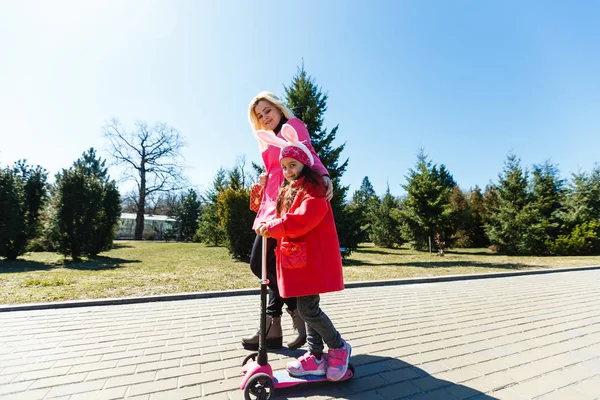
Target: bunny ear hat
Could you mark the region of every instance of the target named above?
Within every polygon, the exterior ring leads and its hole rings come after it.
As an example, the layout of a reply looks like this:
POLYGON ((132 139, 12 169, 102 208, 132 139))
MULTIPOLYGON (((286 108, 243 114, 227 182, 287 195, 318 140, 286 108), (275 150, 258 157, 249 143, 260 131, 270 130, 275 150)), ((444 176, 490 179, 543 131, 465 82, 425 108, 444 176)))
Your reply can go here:
POLYGON ((286 140, 279 138, 272 132, 268 132, 263 130, 259 130, 255 132, 256 135, 263 143, 281 148, 280 159, 287 157, 290 157, 295 159, 310 167, 312 167, 314 163, 314 159, 312 154, 306 145, 300 142, 296 131, 290 124, 284 124, 281 131, 283 136, 286 140))

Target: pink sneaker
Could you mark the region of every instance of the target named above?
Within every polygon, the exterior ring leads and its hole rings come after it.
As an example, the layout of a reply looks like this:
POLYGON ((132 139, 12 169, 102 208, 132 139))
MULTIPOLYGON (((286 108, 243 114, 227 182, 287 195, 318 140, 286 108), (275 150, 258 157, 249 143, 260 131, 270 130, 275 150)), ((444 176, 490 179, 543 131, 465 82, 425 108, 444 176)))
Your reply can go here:
POLYGON ((287 364, 286 369, 291 376, 297 376, 295 377, 310 375, 322 376, 326 375, 326 359, 324 355, 319 360, 313 355, 309 352, 307 352, 296 360, 292 361, 287 364))
POLYGON ((343 345, 340 349, 328 349, 328 366, 326 375, 328 380, 333 381, 337 381, 343 378, 347 371, 350 357, 351 353, 351 346, 347 342, 342 339, 343 345))

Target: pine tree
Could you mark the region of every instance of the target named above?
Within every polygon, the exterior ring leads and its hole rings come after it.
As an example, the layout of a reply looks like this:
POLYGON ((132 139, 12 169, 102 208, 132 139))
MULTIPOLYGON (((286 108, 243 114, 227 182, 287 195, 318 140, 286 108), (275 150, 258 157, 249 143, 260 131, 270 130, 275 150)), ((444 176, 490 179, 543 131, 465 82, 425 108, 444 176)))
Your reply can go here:
POLYGON ((218 246, 222 244, 226 241, 225 232, 219 219, 217 202, 219 194, 224 191, 227 185, 227 172, 222 168, 220 168, 213 179, 212 186, 202 197, 204 205, 202 209, 202 212, 195 238, 197 240, 214 246, 218 246))
POLYGON ((362 181, 361 186, 353 195, 353 203, 357 204, 357 206, 364 207, 368 207, 370 201, 377 198, 376 193, 368 177, 369 176, 365 176, 362 181))
POLYGON ((192 241, 197 230, 200 216, 200 208, 201 204, 198 198, 196 191, 190 188, 185 195, 181 195, 179 203, 174 212, 174 216, 177 222, 177 241, 192 241))
POLYGON ((596 166, 590 174, 580 172, 572 175, 571 180, 565 189, 560 210, 556 214, 560 225, 558 238, 547 243, 551 254, 562 255, 596 255, 600 253, 600 167, 596 166))
POLYGON ((358 190, 354 192, 352 200, 348 207, 355 212, 357 220, 360 221, 360 234, 359 242, 363 242, 371 240, 372 232, 372 222, 374 209, 379 206, 379 200, 373 187, 368 177, 364 176, 361 186, 358 190))
POLYGON ((228 174, 227 188, 229 188, 235 191, 238 191, 244 189, 243 175, 238 166, 234 166, 234 167, 228 174))
POLYGON ((560 173, 556 165, 547 161, 542 164, 533 166, 532 186, 531 191, 532 197, 532 201, 536 203, 536 207, 539 211, 542 218, 554 221, 556 218, 556 214, 560 209, 563 202, 564 194, 564 187, 565 181, 559 177, 560 173))
POLYGON ((253 224, 256 214, 249 209, 250 194, 248 189, 235 190, 230 187, 228 187, 219 194, 217 202, 217 210, 220 222, 227 238, 226 244, 230 254, 235 258, 246 260, 250 255, 256 235, 252 229, 249 229, 253 224))
POLYGON ((17 161, 13 168, 6 167, 0 171, 0 257, 5 257, 10 260, 14 260, 25 252, 29 243, 39 235, 41 230, 40 215, 47 200, 46 188, 47 172, 39 166, 33 167, 26 165, 24 160, 17 161))
POLYGON ((527 252, 536 255, 545 255, 549 254, 548 246, 552 244, 557 238, 561 224, 560 219, 561 209, 563 201, 564 192, 563 188, 564 182, 559 176, 558 168, 547 161, 543 164, 533 166, 531 186, 530 192, 531 200, 527 205, 524 210, 532 216, 533 221, 526 229, 527 233, 526 238, 528 239, 526 244, 527 252))
POLYGON ((600 220, 600 166, 596 166, 591 173, 580 172, 571 175, 571 179, 566 189, 566 196, 563 201, 563 209, 560 214, 564 225, 563 232, 572 230, 575 226, 589 221, 600 220))
POLYGON ((455 220, 454 222, 455 232, 453 236, 453 240, 456 247, 466 248, 472 246, 473 242, 471 234, 471 212, 467 198, 465 194, 458 186, 454 186, 449 200, 451 209, 455 220))
POLYGON ((372 208, 372 232, 371 239, 376 246, 390 248, 397 246, 401 246, 404 242, 400 233, 398 217, 398 212, 400 205, 398 200, 390 193, 390 189, 388 185, 385 193, 380 201, 372 208))
POLYGON ((357 219, 354 211, 345 204, 347 192, 350 187, 341 185, 341 178, 348 165, 348 158, 340 163, 341 152, 345 149, 345 143, 334 148, 334 143, 338 129, 338 124, 329 132, 323 126, 323 117, 326 110, 328 97, 307 73, 302 65, 298 70, 289 87, 285 87, 287 102, 288 106, 298 118, 304 122, 310 135, 312 144, 321 161, 327 170, 333 184, 333 197, 331 202, 341 249, 345 249, 346 256, 356 249, 360 240, 360 223, 357 219))
POLYGON ((71 168, 64 170, 56 176, 57 195, 58 199, 56 203, 57 209, 56 217, 60 239, 59 251, 63 254, 71 256, 75 260, 79 260, 83 255, 94 256, 103 251, 111 248, 121 211, 121 202, 119 193, 114 180, 110 180, 105 165, 105 161, 97 157, 95 151, 92 147, 76 161, 71 168))
POLYGON ((471 240, 471 245, 474 247, 484 247, 489 245, 489 240, 486 235, 484 227, 486 215, 485 200, 480 188, 477 186, 472 190, 468 199, 469 207, 469 214, 470 220, 469 233, 471 240))
POLYGON ((455 247, 484 247, 489 245, 489 240, 485 234, 484 225, 484 220, 486 216, 485 201, 480 188, 477 186, 473 189, 465 193, 455 185, 450 200, 456 230, 453 238, 455 247))
POLYGON ((491 213, 486 225, 486 232, 492 244, 498 247, 499 252, 510 254, 521 254, 526 253, 524 244, 527 240, 527 226, 533 222, 535 218, 525 207, 530 202, 530 196, 527 190, 528 182, 528 172, 521 167, 519 158, 513 154, 508 154, 503 172, 499 176, 499 180, 495 188, 497 192, 497 206, 490 203, 491 213))
POLYGON ((404 239, 411 242, 414 247, 421 250, 427 249, 430 237, 432 241, 437 232, 441 235, 439 239, 448 243, 454 231, 454 219, 450 203, 450 198, 455 182, 451 175, 442 164, 439 168, 430 161, 424 151, 420 150, 418 154, 415 169, 410 169, 407 177, 407 184, 403 186, 407 192, 400 214, 401 215, 402 231, 404 239))

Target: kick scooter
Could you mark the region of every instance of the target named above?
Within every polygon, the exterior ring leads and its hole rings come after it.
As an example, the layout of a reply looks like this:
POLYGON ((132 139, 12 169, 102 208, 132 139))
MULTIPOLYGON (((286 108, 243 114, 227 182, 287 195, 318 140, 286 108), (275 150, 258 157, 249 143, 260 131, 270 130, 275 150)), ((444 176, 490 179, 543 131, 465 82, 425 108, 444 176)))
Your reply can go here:
MULTIPOLYGON (((245 358, 242 364, 241 372, 244 376, 241 382, 240 389, 244 390, 244 398, 247 400, 269 400, 273 398, 276 388, 282 388, 307 383, 323 382, 327 380, 326 376, 314 376, 293 377, 285 370, 274 372, 268 362, 266 343, 266 308, 267 286, 269 282, 267 278, 266 265, 267 239, 262 236, 262 270, 260 282, 261 286, 261 308, 258 353, 252 353, 245 358)), ((354 368, 352 364, 348 364, 348 369, 344 377, 340 381, 351 379, 354 375, 354 368)))

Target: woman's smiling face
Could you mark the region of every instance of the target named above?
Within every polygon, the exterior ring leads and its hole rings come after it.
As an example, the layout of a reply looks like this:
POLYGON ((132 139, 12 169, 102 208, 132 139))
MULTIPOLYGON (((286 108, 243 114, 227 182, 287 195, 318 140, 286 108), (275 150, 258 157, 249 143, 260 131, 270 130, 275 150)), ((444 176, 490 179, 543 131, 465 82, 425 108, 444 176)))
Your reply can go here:
POLYGON ((267 100, 260 100, 254 108, 254 111, 260 123, 264 129, 274 131, 280 122, 282 117, 281 111, 275 106, 267 100))

